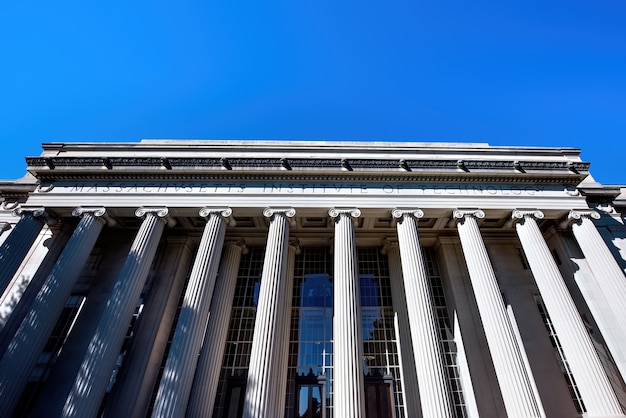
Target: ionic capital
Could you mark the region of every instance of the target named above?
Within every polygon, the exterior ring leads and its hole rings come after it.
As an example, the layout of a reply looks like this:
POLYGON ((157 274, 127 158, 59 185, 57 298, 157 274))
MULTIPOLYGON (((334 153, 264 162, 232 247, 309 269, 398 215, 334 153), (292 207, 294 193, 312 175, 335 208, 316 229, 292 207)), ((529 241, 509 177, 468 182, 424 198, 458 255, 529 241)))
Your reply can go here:
POLYGON ((328 213, 331 218, 338 220, 342 216, 347 216, 351 218, 356 226, 358 219, 361 215, 361 211, 357 208, 331 208, 328 213))
POLYGON ((543 219, 545 216, 543 212, 539 210, 534 209, 524 210, 519 210, 517 209, 512 211, 511 220, 513 224, 529 218, 534 219, 543 219))
POLYGON ((423 217, 424 213, 421 209, 417 208, 411 209, 413 208, 396 208, 391 211, 392 218, 395 220, 401 220, 405 216, 412 216, 418 219, 423 217))
POLYGON ((43 207, 26 207, 22 206, 13 210, 13 216, 20 216, 29 215, 36 218, 37 217, 47 218, 49 215, 43 207))
POLYGON ((295 249, 295 254, 297 255, 301 254, 300 241, 299 239, 293 237, 289 239, 289 246, 295 249))
POLYGON ((566 229, 574 223, 580 223, 583 218, 586 218, 592 220, 597 220, 601 218, 601 215, 597 212, 593 210, 570 210, 566 219, 562 221, 559 225, 561 229, 566 229))
POLYGON ((543 219, 545 216, 542 211, 535 209, 515 209, 511 214, 511 219, 507 222, 505 226, 509 228, 513 227, 517 223, 529 218, 534 219, 543 219))
POLYGON ((485 214, 483 210, 477 209, 454 209, 452 218, 455 223, 461 222, 467 217, 472 217, 477 219, 481 219, 485 218, 485 214))
POLYGON ((399 249, 399 243, 397 238, 388 237, 383 240, 383 246, 381 250, 381 254, 386 255, 387 255, 390 249, 399 249))
POLYGON ((135 216, 142 218, 148 214, 152 214, 156 216, 161 220, 166 223, 168 227, 172 227, 177 223, 174 219, 169 216, 169 212, 168 208, 164 207, 139 207, 135 212, 135 216))
POLYGON ((73 216, 82 218, 84 215, 89 214, 100 221, 105 222, 111 227, 117 225, 116 221, 106 213, 106 209, 103 207, 87 207, 81 206, 73 209, 72 214, 73 216))
POLYGON ((232 209, 228 207, 205 207, 199 210, 199 216, 206 219, 208 219, 212 213, 213 214, 220 216, 225 220, 228 226, 232 227, 236 226, 236 222, 232 216, 232 209))
POLYGON ((263 210, 263 214, 266 218, 271 219, 274 215, 284 216, 289 222, 290 226, 295 226, 295 222, 292 218, 295 216, 296 212, 294 208, 276 208, 268 207, 263 210))

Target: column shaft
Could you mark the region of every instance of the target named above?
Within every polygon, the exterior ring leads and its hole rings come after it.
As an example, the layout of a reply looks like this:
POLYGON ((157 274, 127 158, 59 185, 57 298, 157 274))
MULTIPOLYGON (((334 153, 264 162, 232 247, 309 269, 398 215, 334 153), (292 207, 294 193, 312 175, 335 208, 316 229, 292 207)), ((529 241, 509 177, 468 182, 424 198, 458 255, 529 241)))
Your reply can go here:
POLYGON ((43 208, 29 210, 15 210, 14 214, 21 214, 22 218, 18 221, 13 230, 0 247, 0 295, 5 291, 23 260, 27 254, 45 223, 45 212, 43 208))
POLYGON ((185 414, 200 350, 209 315, 209 309, 214 287, 223 244, 226 226, 225 217, 229 217, 233 212, 229 209, 210 209, 206 208, 200 211, 200 216, 206 217, 207 221, 187 287, 180 313, 157 395, 153 412, 153 417, 173 416, 181 416, 185 414))
POLYGON ((142 311, 140 325, 137 330, 133 330, 133 342, 124 356, 124 364, 117 375, 114 387, 106 403, 105 417, 145 418, 152 399, 153 393, 177 310, 183 288, 188 276, 196 245, 190 237, 176 237, 168 236, 163 258, 159 262, 158 272, 142 311))
POLYGON ((599 219, 600 215, 594 211, 585 212, 575 211, 571 211, 568 218, 576 220, 571 226, 573 234, 581 249, 607 301, 617 318, 622 318, 624 311, 624 301, 626 301, 626 277, 594 224, 592 219, 599 219))
POLYGON ((225 244, 217 280, 210 306, 210 316, 198 362, 187 410, 187 417, 208 417, 212 415, 213 411, 230 320, 234 295, 236 288, 237 278, 243 247, 242 243, 233 241, 225 244))
POLYGON ((78 374, 63 407, 62 416, 87 418, 96 416, 127 331, 128 324, 135 308, 146 280, 164 228, 167 209, 147 209, 141 208, 136 211, 137 216, 145 216, 116 283, 84 357, 78 374))
POLYGON ((288 246, 287 263, 285 276, 281 286, 280 293, 279 308, 282 312, 282 320, 278 324, 280 336, 278 342, 278 364, 277 368, 283 372, 278 375, 276 391, 280 394, 285 394, 274 398, 276 402, 274 406, 274 411, 280 411, 285 409, 285 403, 287 384, 287 375, 289 351, 292 304, 295 263, 295 257, 299 249, 297 240, 291 240, 288 246))
POLYGON ((395 313, 397 326, 397 345, 400 367, 400 373, 403 391, 403 395, 405 410, 404 418, 413 418, 423 416, 420 409, 420 397, 415 362, 413 345, 411 339, 411 329, 409 323, 405 289, 403 279, 399 245, 396 243, 390 242, 383 248, 388 257, 392 302, 395 313))
POLYGON ((95 244, 105 222, 101 217, 105 214, 104 208, 98 209, 76 209, 74 214, 82 218, 35 299, 29 312, 22 322, 0 363, 0 397, 3 401, 3 409, 8 413, 14 409, 42 350, 54 328, 76 281, 95 244))
POLYGON ((365 417, 363 353, 363 346, 360 299, 360 281, 357 266, 357 258, 353 216, 355 218, 361 215, 359 209, 331 209, 328 214, 335 219, 334 264, 334 286, 333 348, 334 352, 333 370, 334 376, 333 391, 334 413, 336 417, 365 417))
POLYGON ((448 417, 453 415, 449 394, 448 385, 443 362, 438 325, 434 314, 430 283, 424 263, 422 251, 419 241, 417 225, 415 216, 421 217, 424 213, 420 210, 412 211, 405 211, 393 210, 393 218, 399 218, 397 226, 405 293, 412 302, 408 307, 408 315, 414 352, 414 356, 419 386, 422 414, 427 417, 448 417))
POLYGON ((499 287, 475 217, 484 217, 484 213, 480 211, 464 211, 456 210, 453 216, 459 220, 457 227, 482 323, 507 413, 509 417, 539 417, 544 415, 540 403, 535 397, 531 382, 532 376, 525 367, 520 347, 517 343, 512 325, 509 320, 499 287))
POLYGON ((543 218, 543 213, 536 211, 513 211, 513 218, 521 221, 516 224, 517 232, 534 277, 563 349, 564 353, 582 397, 589 416, 607 416, 614 415, 621 416, 622 411, 591 340, 577 309, 534 217, 543 218))
POLYGON ((261 281, 249 368, 248 373, 243 416, 247 418, 261 418, 270 416, 280 418, 284 416, 285 395, 284 391, 280 392, 278 383, 287 372, 285 359, 281 358, 284 334, 281 323, 291 317, 285 311, 285 283, 287 276, 288 245, 289 225, 287 217, 292 217, 296 214, 294 209, 265 209, 264 216, 271 218, 261 281))

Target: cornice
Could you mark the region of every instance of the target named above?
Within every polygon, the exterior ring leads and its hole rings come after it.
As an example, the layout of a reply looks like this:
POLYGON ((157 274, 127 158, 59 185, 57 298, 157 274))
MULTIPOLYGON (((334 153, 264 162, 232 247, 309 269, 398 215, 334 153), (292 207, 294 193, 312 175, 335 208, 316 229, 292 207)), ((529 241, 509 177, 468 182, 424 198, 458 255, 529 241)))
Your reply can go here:
POLYGON ((111 157, 28 157, 28 171, 41 181, 81 180, 96 180, 161 179, 166 180, 249 179, 287 179, 308 180, 322 176, 331 180, 364 178, 368 180, 421 181, 488 181, 522 183, 555 183, 578 184, 588 173, 589 163, 566 161, 516 161, 421 159, 384 159, 248 158, 111 157))
POLYGON ((11 182, 0 182, 0 197, 5 199, 7 201, 22 201, 26 200, 29 194, 37 189, 38 183, 35 181, 27 183, 11 182))

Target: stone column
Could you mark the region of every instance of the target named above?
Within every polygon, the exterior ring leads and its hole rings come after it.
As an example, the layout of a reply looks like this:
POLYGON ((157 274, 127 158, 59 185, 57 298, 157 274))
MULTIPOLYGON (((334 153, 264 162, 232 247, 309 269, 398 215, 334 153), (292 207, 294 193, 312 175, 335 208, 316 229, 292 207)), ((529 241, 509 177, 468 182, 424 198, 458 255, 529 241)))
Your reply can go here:
POLYGON ((405 409, 404 418, 422 417, 420 407, 420 397, 411 337, 411 331, 408 318, 407 304, 402 272, 400 253, 400 249, 397 240, 385 239, 384 244, 383 251, 388 257, 392 303, 396 318, 397 346, 400 369, 400 377, 402 384, 405 409))
POLYGON ((434 312, 429 278, 427 273, 419 240, 416 218, 423 218, 423 212, 419 209, 406 210, 394 209, 392 213, 393 218, 398 220, 397 227, 404 286, 406 297, 413 302, 408 307, 408 315, 411 332, 412 344, 415 348, 414 355, 418 382, 423 382, 419 386, 422 414, 427 417, 447 417, 453 415, 447 380, 444 367, 437 321, 434 312))
POLYGON ((363 350, 360 297, 360 281, 358 273, 354 223, 361 213, 358 209, 342 209, 334 208, 329 210, 329 214, 335 221, 334 264, 334 295, 333 342, 334 356, 333 368, 334 378, 333 388, 334 413, 335 417, 365 417, 363 350))
POLYGON ((291 208, 282 209, 266 208, 263 213, 270 221, 266 250, 262 274, 253 338, 244 405, 243 418, 283 417, 285 408, 285 392, 279 390, 277 382, 281 381, 282 375, 287 373, 286 358, 281 359, 284 335, 282 328, 282 323, 289 320, 290 316, 285 311, 285 283, 287 279, 287 274, 289 223, 288 218, 292 218, 295 214, 295 210, 291 208))
POLYGON ((626 277, 593 222, 593 219, 600 219, 600 214, 595 211, 577 211, 571 210, 568 216, 568 221, 572 223, 571 226, 573 234, 581 249, 590 267, 610 306, 617 318, 624 316, 624 303, 626 300, 626 277))
POLYGON ((187 417, 211 417, 213 410, 229 326, 233 300, 235 292, 241 255, 247 251, 243 240, 225 242, 222 258, 210 307, 210 316, 198 362, 187 408, 187 417))
POLYGON ((152 399, 159 372, 183 289, 188 277, 197 243, 189 236, 170 236, 166 237, 166 245, 158 265, 158 272, 147 296, 140 318, 140 324, 137 330, 133 330, 133 341, 124 357, 124 364, 118 373, 112 390, 106 401, 106 407, 103 416, 108 417, 145 418, 152 399))
POLYGON ((14 215, 18 216, 22 216, 6 239, 0 247, 0 295, 5 291, 23 260, 39 234, 48 217, 44 208, 18 208, 13 211, 14 215))
POLYGON ((135 215, 144 218, 116 283, 84 356, 77 376, 67 398, 61 416, 66 417, 78 417, 82 418, 93 417, 97 415, 113 369, 127 331, 128 325, 144 286, 166 222, 172 225, 174 221, 168 217, 168 210, 164 208, 138 208, 135 215))
MULTIPOLYGON (((292 305, 294 275, 296 254, 300 254, 299 240, 295 238, 289 239, 287 262, 285 278, 281 285, 279 305, 279 309, 283 312, 281 321, 279 321, 279 331, 281 336, 278 341, 279 347, 278 359, 279 363, 277 367, 281 372, 276 383, 276 391, 282 394, 286 394, 287 388, 287 377, 290 337, 292 305)), ((274 407, 274 411, 284 411, 285 407, 285 395, 281 398, 275 398, 278 402, 274 407)))
POLYGON ((186 410, 204 334, 209 318, 209 309, 214 287, 225 234, 227 220, 232 214, 232 210, 228 208, 203 208, 199 214, 207 221, 188 283, 165 367, 163 372, 152 415, 154 417, 167 417, 183 416, 186 410))
POLYGON ((454 210, 453 217, 458 220, 457 227, 483 327, 508 417, 539 417, 544 415, 540 403, 535 397, 530 372, 526 369, 521 351, 523 349, 518 344, 503 301, 502 295, 477 223, 477 218, 484 218, 485 214, 480 210, 454 210))
POLYGON ((3 402, 3 410, 8 414, 14 409, 28 381, 30 374, 37 362, 38 358, 55 326, 76 281, 96 242, 105 222, 103 218, 105 214, 105 208, 78 208, 73 211, 74 216, 81 216, 82 218, 35 299, 29 312, 24 319, 0 362, 0 398, 3 402))
POLYGON ((511 215, 516 222, 516 229, 524 251, 538 288, 561 344, 566 358, 582 397, 589 416, 623 416, 621 408, 577 309, 535 219, 545 217, 541 211, 515 210, 511 215))

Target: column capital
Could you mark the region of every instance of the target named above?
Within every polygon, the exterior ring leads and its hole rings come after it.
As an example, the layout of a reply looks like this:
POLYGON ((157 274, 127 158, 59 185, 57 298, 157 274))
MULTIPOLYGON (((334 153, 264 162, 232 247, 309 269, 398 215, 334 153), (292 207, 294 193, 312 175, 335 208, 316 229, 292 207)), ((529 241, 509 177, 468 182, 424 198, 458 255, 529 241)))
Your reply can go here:
POLYGON ((413 216, 418 219, 423 217, 424 213, 421 209, 417 208, 394 208, 391 212, 392 217, 394 220, 397 219, 402 219, 405 215, 412 216, 413 216))
POLYGON ((300 242, 301 241, 297 238, 294 237, 290 238, 288 244, 289 246, 294 248, 295 250, 295 254, 298 255, 301 253, 300 242))
POLYGON ((199 216, 206 219, 212 214, 215 214, 222 217, 226 222, 228 226, 232 227, 236 227, 236 222, 232 216, 232 209, 228 207, 203 207, 199 212, 199 216))
POLYGON ((597 220, 601 218, 601 215, 597 212, 591 209, 587 210, 570 210, 566 218, 558 225, 563 229, 567 229, 571 224, 575 223, 579 223, 584 218, 592 220, 597 220))
POLYGON ((543 212, 539 210, 535 209, 528 209, 524 210, 516 209, 512 211, 511 220, 513 224, 518 222, 527 218, 538 219, 543 219, 545 216, 543 212))
POLYGON ((481 219, 485 218, 485 214, 483 210, 479 209, 455 209, 453 212, 453 220, 457 221, 463 220, 464 218, 469 216, 477 219, 481 219))
POLYGON ((331 208, 328 212, 329 216, 335 220, 338 220, 342 215, 351 217, 356 226, 358 219, 361 215, 360 209, 356 208, 331 208))
POLYGON ((279 215, 284 216, 288 221, 290 226, 295 226, 295 222, 293 218, 296 213, 295 209, 290 207, 280 208, 276 208, 268 207, 263 210, 263 215, 267 218, 271 220, 272 216, 279 215))
POLYGON ((383 239, 383 246, 381 250, 381 254, 386 255, 387 255, 390 249, 395 248, 399 249, 399 243, 397 238, 393 237, 388 237, 383 239))
POLYGON ((58 220, 50 215, 45 209, 44 207, 37 207, 22 206, 15 208, 12 212, 14 216, 19 216, 21 217, 29 213, 33 218, 42 218, 47 225, 52 226, 58 224, 58 220))
POLYGON ((229 246, 236 246, 241 247, 242 253, 242 254, 246 254, 250 251, 246 245, 245 239, 241 238, 232 238, 234 239, 229 239, 224 241, 224 247, 229 246))
POLYGON ((140 217, 144 217, 148 214, 151 213, 158 217, 161 220, 167 224, 167 226, 172 227, 176 224, 175 220, 169 216, 169 212, 168 208, 164 207, 139 207, 135 212, 135 216, 140 217))
POLYGON ((73 216, 82 218, 84 215, 89 214, 98 219, 107 223, 108 226, 114 226, 117 224, 115 220, 106 213, 106 208, 102 207, 97 207, 81 206, 73 209, 72 214, 73 216))

